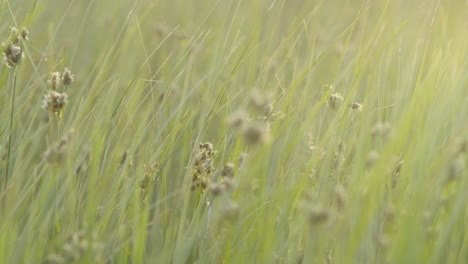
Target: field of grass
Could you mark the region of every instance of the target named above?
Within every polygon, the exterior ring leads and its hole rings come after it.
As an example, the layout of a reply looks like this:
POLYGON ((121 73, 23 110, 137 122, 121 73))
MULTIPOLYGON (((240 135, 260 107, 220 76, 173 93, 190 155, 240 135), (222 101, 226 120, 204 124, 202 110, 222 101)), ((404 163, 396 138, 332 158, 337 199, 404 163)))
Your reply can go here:
POLYGON ((468 263, 468 2, 464 0, 325 0, 311 1, 289 0, 0 0, 0 36, 4 58, 0 70, 0 263, 468 263))

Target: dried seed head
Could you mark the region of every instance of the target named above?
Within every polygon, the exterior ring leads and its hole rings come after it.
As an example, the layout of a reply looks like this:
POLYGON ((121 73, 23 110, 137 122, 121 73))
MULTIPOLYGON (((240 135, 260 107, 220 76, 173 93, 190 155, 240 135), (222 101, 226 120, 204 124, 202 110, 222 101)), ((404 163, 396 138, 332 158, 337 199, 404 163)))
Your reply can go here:
POLYGON ((18 45, 20 44, 20 40, 18 30, 16 27, 13 26, 11 27, 10 28, 9 41, 13 44, 18 45))
POLYGON ((359 103, 355 102, 351 104, 348 106, 352 109, 356 110, 360 112, 363 110, 363 105, 359 103))
POLYGON ((16 37, 18 34, 18 29, 16 27, 12 26, 10 28, 10 37, 16 37))
POLYGON ((199 144, 199 148, 201 153, 206 153, 208 157, 211 157, 215 155, 215 153, 213 145, 211 142, 204 142, 206 143, 201 143, 199 144))
POLYGON ((269 132, 266 124, 259 122, 251 122, 244 128, 243 133, 243 137, 246 144, 251 145, 257 145, 263 143, 267 143, 269 140, 269 132))
POLYGON ((211 178, 215 169, 213 165, 213 158, 216 154, 216 151, 214 151, 213 144, 209 142, 204 143, 199 143, 199 151, 197 154, 192 171, 192 190, 196 190, 198 189, 205 190, 210 183, 211 178))
POLYGON ((91 234, 83 230, 79 230, 69 236, 67 240, 62 247, 60 254, 56 253, 49 255, 46 260, 46 263, 79 263, 83 262, 85 258, 89 260, 93 263, 102 263, 102 252, 104 248, 103 244, 99 241, 96 233, 94 232, 91 234))
POLYGON ((340 95, 342 94, 336 93, 332 93, 329 97, 327 102, 329 107, 334 110, 338 109, 341 104, 344 100, 344 98, 340 95))
POLYGON ((51 76, 51 78, 48 82, 49 87, 50 85, 51 90, 55 91, 57 89, 58 85, 60 82, 60 72, 53 72, 51 76))
POLYGON ((211 183, 210 185, 209 183, 209 188, 208 188, 210 192, 211 193, 215 196, 218 196, 222 194, 224 190, 223 186, 217 183, 211 183))
POLYGON ((51 164, 61 164, 63 161, 66 155, 67 147, 70 141, 71 137, 71 136, 74 132, 75 131, 71 130, 65 135, 57 142, 52 146, 47 149, 44 154, 44 159, 51 164))
POLYGON ((233 190, 237 187, 236 184, 236 183, 233 178, 226 177, 222 179, 221 183, 224 188, 228 191, 232 191, 233 190))
POLYGON ((227 177, 232 178, 234 175, 234 164, 232 163, 227 163, 223 168, 222 173, 221 173, 223 177, 227 177))
POLYGON ((229 123, 227 124, 233 128, 238 129, 242 129, 248 120, 248 113, 243 110, 239 110, 235 112, 228 118, 227 123, 229 123))
POLYGON ((1 45, 3 50, 3 57, 5 65, 9 68, 15 68, 20 61, 23 56, 21 40, 27 40, 27 33, 30 33, 24 28, 20 34, 16 27, 11 27, 9 37, 7 41, 1 45))
POLYGON ((24 40, 29 40, 28 36, 30 32, 29 31, 27 28, 22 28, 21 34, 21 38, 24 40))
POLYGON ((48 94, 44 96, 44 98, 42 102, 42 108, 47 111, 50 111, 54 113, 59 117, 60 117, 62 112, 64 108, 68 102, 68 95, 65 93, 59 93, 55 91, 51 90, 48 94))
POLYGON ((273 109, 273 105, 271 101, 271 95, 265 93, 258 90, 255 90, 251 93, 250 98, 250 105, 257 111, 265 116, 269 115, 273 109))
POLYGON ((74 76, 69 69, 65 67, 63 74, 62 81, 63 85, 66 86, 70 85, 74 80, 74 76))
POLYGON ((321 224, 330 220, 331 212, 328 210, 322 207, 318 206, 314 206, 308 209, 308 218, 311 225, 315 226, 321 224))
POLYGON ((23 55, 22 53, 22 49, 19 45, 12 42, 13 43, 7 44, 2 44, 4 61, 5 65, 9 68, 15 68, 16 66, 20 61, 23 55))

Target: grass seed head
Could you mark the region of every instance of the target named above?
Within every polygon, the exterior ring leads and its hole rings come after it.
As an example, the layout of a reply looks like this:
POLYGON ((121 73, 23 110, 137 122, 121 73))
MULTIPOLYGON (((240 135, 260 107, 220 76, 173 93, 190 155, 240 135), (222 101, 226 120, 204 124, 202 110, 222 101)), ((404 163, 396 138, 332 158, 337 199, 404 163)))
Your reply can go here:
POLYGON ((60 164, 64 161, 66 154, 67 148, 71 139, 71 135, 75 132, 71 130, 57 142, 52 146, 47 149, 44 154, 44 159, 51 164, 56 164, 56 165, 60 164))
POLYGON ((16 45, 19 45, 21 40, 21 35, 17 27, 11 26, 10 28, 9 41, 12 41, 10 42, 16 45))
POLYGON ((354 110, 356 110, 360 112, 362 112, 363 108, 363 105, 359 103, 355 102, 351 104, 350 103, 349 107, 354 110))
POLYGON ((60 82, 60 72, 53 72, 49 81, 48 82, 49 87, 50 85, 50 89, 54 91, 58 89, 57 88, 60 82))
POLYGON ((74 80, 74 76, 69 69, 65 67, 62 77, 62 82, 64 86, 67 86, 71 84, 74 80))
POLYGON ((329 97, 327 102, 329 107, 334 110, 337 110, 341 104, 344 100, 343 96, 341 94, 337 93, 332 93, 329 97))
POLYGON ((70 235, 63 245, 59 251, 48 255, 44 263, 82 263, 86 259, 91 258, 93 263, 102 263, 103 259, 102 253, 104 248, 104 246, 99 240, 96 232, 91 233, 83 230, 80 230, 70 235))
POLYGON ((15 68, 20 61, 23 55, 22 53, 22 49, 19 45, 12 42, 13 43, 6 44, 2 44, 3 48, 4 61, 5 65, 9 68, 15 68))
POLYGON ((227 191, 231 191, 237 188, 237 185, 234 179, 226 177, 222 179, 221 183, 222 185, 227 191))
POLYGON ((27 28, 22 28, 21 34, 21 38, 24 40, 29 40, 29 38, 28 37, 30 32, 29 31, 27 28))
POLYGON ((221 175, 224 177, 232 178, 234 175, 234 164, 230 162, 231 163, 227 163, 223 168, 221 175))
POLYGON ((208 188, 209 192, 214 196, 218 196, 222 194, 224 191, 224 186, 218 183, 211 183, 208 188))
POLYGON ((196 189, 205 190, 210 184, 213 173, 215 169, 213 165, 213 159, 216 154, 212 142, 199 143, 199 151, 195 159, 194 166, 192 170, 192 190, 198 190, 196 189))
POLYGON ((7 41, 1 45, 3 49, 3 57, 5 65, 9 68, 15 68, 22 58, 23 56, 22 44, 22 40, 26 41, 29 33, 28 29, 23 29, 20 33, 16 27, 11 27, 9 37, 7 41))
POLYGON ((251 94, 249 103, 253 108, 256 111, 264 115, 265 116, 267 116, 272 112, 273 108, 273 104, 271 101, 271 97, 273 97, 269 94, 265 94, 265 93, 258 90, 254 90, 251 94))
POLYGON ((247 112, 243 110, 238 110, 232 114, 228 119, 227 122, 229 126, 235 129, 242 129, 248 121, 249 117, 247 112))
POLYGON ((243 132, 243 136, 244 140, 247 145, 258 145, 264 143, 268 143, 270 138, 268 129, 266 124, 265 124, 261 122, 251 122, 244 128, 243 132))
POLYGON ((43 100, 42 103, 42 109, 53 112, 54 113, 60 118, 62 112, 68 102, 68 95, 65 93, 59 93, 53 90, 48 92, 49 93, 45 95, 43 100))
POLYGON ((331 217, 331 212, 327 209, 324 208, 320 206, 313 206, 308 209, 308 218, 309 222, 312 226, 316 226, 325 223, 329 221, 331 217))

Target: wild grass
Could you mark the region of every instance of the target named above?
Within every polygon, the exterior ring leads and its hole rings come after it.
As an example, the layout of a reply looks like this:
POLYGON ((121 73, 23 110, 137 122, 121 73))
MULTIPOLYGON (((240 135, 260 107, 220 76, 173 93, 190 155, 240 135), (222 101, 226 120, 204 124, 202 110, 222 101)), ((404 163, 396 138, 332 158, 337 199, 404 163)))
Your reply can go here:
POLYGON ((459 263, 468 263, 468 172, 467 168, 468 120, 468 3, 462 0, 394 1, 258 1, 185 0, 71 1, 3 0, 0 5, 2 39, 7 41, 12 27, 30 29, 29 40, 22 43, 22 58, 15 68, 0 67, 0 263, 459 263), (74 75, 74 82, 52 88, 51 77, 57 71, 62 77, 65 69, 74 75))

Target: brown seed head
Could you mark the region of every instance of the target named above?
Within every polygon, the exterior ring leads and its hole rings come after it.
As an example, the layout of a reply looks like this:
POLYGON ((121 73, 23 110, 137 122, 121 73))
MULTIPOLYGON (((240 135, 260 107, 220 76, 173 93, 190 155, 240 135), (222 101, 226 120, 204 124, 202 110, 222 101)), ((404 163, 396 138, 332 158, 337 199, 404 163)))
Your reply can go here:
POLYGON ((222 174, 223 177, 227 177, 232 178, 234 175, 234 164, 230 162, 231 163, 228 163, 223 167, 222 174))
POLYGON ((42 102, 42 108, 47 111, 51 111, 55 113, 56 114, 60 114, 68 102, 68 95, 65 93, 59 93, 55 91, 51 90, 48 94, 44 96, 44 98, 42 102))
POLYGON ((60 72, 53 72, 51 76, 51 78, 48 82, 49 87, 50 85, 51 90, 55 91, 56 90, 58 85, 60 82, 60 72))
POLYGON ((22 53, 22 49, 19 45, 12 42, 13 43, 7 44, 2 44, 4 61, 5 65, 9 68, 15 68, 16 66, 20 61, 23 55, 22 53))
POLYGON ((214 196, 218 196, 222 194, 224 190, 223 186, 217 183, 211 183, 210 185, 209 183, 209 188, 210 194, 211 192, 214 196))
POLYGON ((315 226, 316 225, 321 224, 328 221, 330 218, 330 211, 324 208, 318 206, 314 206, 314 207, 309 208, 308 212, 308 216, 310 224, 315 226))
POLYGON ((251 93, 250 98, 250 105, 257 111, 265 116, 269 115, 273 109, 273 105, 271 101, 271 95, 265 93, 258 90, 255 90, 251 93))
POLYGON ((246 112, 243 110, 239 110, 235 112, 228 118, 227 122, 230 127, 237 129, 241 129, 245 125, 249 118, 247 112, 246 112))
POLYGON ((329 97, 327 102, 329 107, 334 110, 338 109, 341 104, 344 100, 344 98, 340 95, 342 94, 336 93, 332 93, 329 97))
POLYGON ((67 86, 71 84, 74 80, 74 74, 72 74, 70 70, 67 68, 65 68, 63 73, 62 82, 64 86, 67 86))
POLYGON ((363 105, 359 103, 355 102, 351 104, 348 106, 352 109, 356 110, 360 112, 363 110, 363 105))
POLYGON ((263 143, 267 143, 269 140, 269 132, 266 124, 259 122, 251 122, 244 128, 243 133, 243 137, 246 144, 251 145, 257 145, 263 143))
POLYGON ((24 40, 29 40, 28 36, 30 32, 29 31, 27 28, 23 28, 21 32, 21 38, 24 40))

